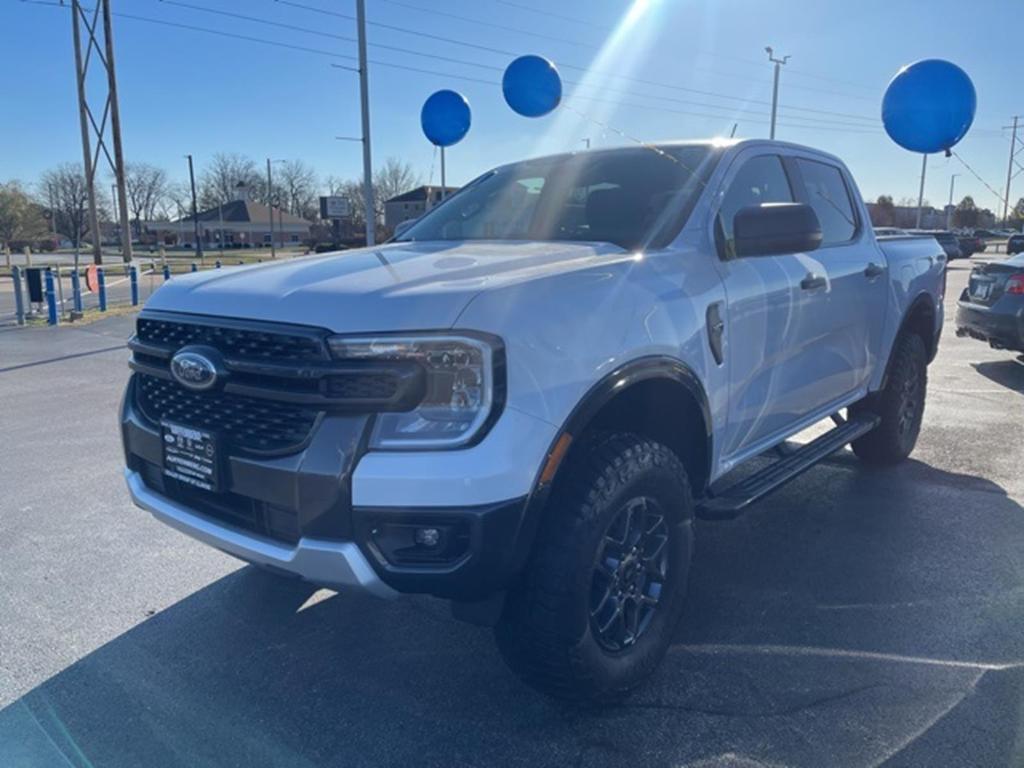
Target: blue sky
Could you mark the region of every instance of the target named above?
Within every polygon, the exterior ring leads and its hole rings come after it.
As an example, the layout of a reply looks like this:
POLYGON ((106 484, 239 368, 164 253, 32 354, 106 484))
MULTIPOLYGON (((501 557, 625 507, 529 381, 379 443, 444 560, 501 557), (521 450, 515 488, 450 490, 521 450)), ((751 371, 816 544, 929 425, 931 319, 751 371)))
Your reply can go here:
MULTIPOLYGON (((394 156, 410 161, 425 179, 440 180, 433 149, 419 131, 419 108, 426 97, 441 87, 464 92, 474 111, 470 135, 448 151, 448 182, 461 183, 495 164, 543 152, 580 148, 587 137, 595 147, 647 140, 728 135, 735 121, 738 136, 766 136, 772 80, 764 45, 793 57, 782 73, 778 137, 820 147, 845 158, 869 199, 883 193, 916 198, 921 158, 897 147, 884 135, 878 115, 884 86, 901 65, 926 57, 948 58, 968 71, 978 92, 978 115, 957 151, 985 181, 1000 191, 1005 184, 1010 116, 1024 113, 1018 54, 1024 21, 1024 4, 1016 0, 858 0, 649 0, 647 11, 626 22, 630 0, 367 0, 374 161, 394 156), (572 108, 533 121, 513 114, 504 103, 497 83, 512 54, 535 53, 554 59, 563 75, 572 108)), ((115 25, 125 155, 165 167, 175 179, 187 176, 184 154, 193 153, 199 166, 216 151, 242 152, 257 158, 300 158, 314 165, 321 175, 358 176, 361 165, 359 145, 334 138, 359 134, 357 76, 330 64, 353 65, 355 22, 275 0, 114 0, 115 12, 275 41, 277 46, 118 16, 115 25), (213 14, 202 8, 255 17, 303 31, 213 14)), ((81 157, 68 10, 17 0, 0 0, 6 76, 0 98, 0 177, 33 182, 46 167, 81 157)), ((998 198, 955 159, 931 156, 925 196, 938 205, 947 201, 951 173, 958 173, 956 199, 970 193, 981 206, 996 208, 998 198)), ((294 0, 301 5, 354 16, 354 0, 294 0)), ((1024 173, 1010 198, 1024 197, 1024 173)))

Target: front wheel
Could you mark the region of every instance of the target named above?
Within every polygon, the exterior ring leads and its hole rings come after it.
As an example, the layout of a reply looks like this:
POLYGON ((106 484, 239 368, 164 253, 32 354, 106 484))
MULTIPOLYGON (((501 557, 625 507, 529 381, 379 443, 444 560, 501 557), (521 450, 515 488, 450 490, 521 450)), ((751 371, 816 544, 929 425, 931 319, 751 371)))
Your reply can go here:
POLYGON ((692 550, 693 504, 686 473, 677 455, 664 445, 633 435, 603 435, 570 459, 548 505, 531 560, 521 584, 510 593, 495 635, 506 662, 529 684, 545 693, 574 700, 609 701, 622 696, 643 682, 664 656, 681 613, 692 550))
POLYGON ((927 385, 927 351, 920 335, 909 333, 900 336, 895 345, 886 388, 852 407, 851 412, 868 411, 878 415, 882 419, 876 428, 852 443, 853 452, 864 462, 879 465, 895 464, 907 458, 915 447, 922 425, 927 385))

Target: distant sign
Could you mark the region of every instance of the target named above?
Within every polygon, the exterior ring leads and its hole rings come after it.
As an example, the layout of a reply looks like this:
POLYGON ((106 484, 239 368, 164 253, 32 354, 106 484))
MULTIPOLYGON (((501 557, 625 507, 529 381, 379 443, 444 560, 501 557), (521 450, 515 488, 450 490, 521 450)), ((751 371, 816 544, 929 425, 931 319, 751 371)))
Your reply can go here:
POLYGON ((322 219, 337 219, 350 217, 351 209, 348 198, 343 196, 320 196, 320 215, 322 219))

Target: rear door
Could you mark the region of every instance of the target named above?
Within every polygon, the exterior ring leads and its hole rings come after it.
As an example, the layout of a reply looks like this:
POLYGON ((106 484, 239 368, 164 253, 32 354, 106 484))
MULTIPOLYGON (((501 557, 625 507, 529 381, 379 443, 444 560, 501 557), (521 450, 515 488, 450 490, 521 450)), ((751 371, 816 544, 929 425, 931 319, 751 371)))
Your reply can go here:
POLYGON ((808 375, 819 379, 813 398, 822 406, 842 400, 867 387, 872 371, 877 367, 886 312, 888 278, 886 262, 871 233, 868 222, 862 221, 855 188, 844 169, 826 158, 796 155, 787 159, 799 201, 809 204, 818 216, 823 236, 821 247, 808 256, 807 265, 810 271, 825 278, 826 284, 817 294, 805 314, 811 322, 804 327, 805 358, 810 365, 808 375))

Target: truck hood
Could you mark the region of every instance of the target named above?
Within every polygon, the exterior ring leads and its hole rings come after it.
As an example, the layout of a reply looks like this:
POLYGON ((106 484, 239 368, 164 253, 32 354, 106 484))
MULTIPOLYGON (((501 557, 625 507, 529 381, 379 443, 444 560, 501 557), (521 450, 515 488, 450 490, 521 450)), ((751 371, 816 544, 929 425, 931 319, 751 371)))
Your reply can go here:
POLYGON ((351 333, 451 328, 467 304, 480 292, 514 283, 587 267, 628 255, 618 246, 604 244, 503 241, 437 242, 402 243, 193 273, 175 277, 160 288, 145 305, 150 309, 311 325, 351 333))

